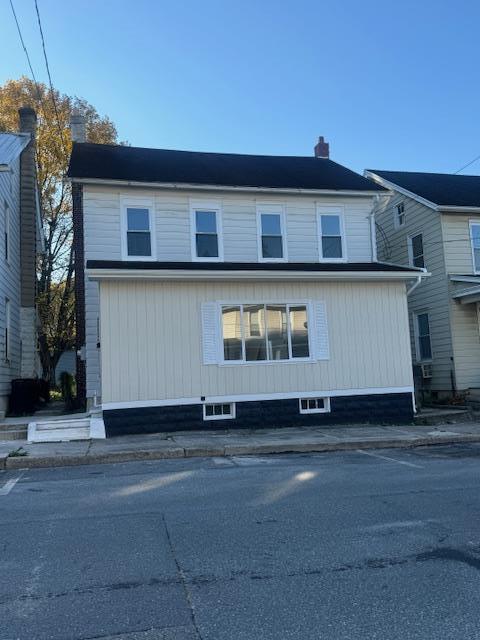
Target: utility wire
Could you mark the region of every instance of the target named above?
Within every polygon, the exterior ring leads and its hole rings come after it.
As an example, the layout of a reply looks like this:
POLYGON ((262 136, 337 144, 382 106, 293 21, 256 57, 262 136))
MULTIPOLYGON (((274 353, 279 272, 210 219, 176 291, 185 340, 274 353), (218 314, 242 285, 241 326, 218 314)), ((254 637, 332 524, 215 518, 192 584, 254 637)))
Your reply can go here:
POLYGON ((52 102, 55 114, 56 122, 60 137, 62 149, 66 159, 68 162, 68 155, 63 133, 63 130, 61 126, 59 114, 55 97, 49 64, 46 51, 45 40, 43 32, 39 10, 37 0, 35 0, 35 6, 40 34, 42 43, 42 47, 45 61, 48 78, 49 82, 50 92, 52 102))
POLYGON ((461 167, 461 168, 454 172, 454 175, 459 173, 468 167, 473 164, 477 161, 480 160, 480 155, 479 155, 465 165, 461 167))
POLYGON ((21 44, 25 53, 30 71, 33 81, 37 90, 38 96, 40 100, 40 93, 38 83, 35 76, 28 51, 23 38, 19 23, 12 0, 10 0, 10 4, 16 25, 21 44))

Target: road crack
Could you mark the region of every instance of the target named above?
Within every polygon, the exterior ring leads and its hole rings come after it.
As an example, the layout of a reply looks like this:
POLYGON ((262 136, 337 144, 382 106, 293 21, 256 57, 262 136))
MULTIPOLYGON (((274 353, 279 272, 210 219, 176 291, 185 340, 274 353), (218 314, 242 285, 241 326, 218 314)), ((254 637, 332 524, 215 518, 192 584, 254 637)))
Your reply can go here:
POLYGON ((190 612, 191 621, 198 639, 203 640, 202 635, 198 626, 195 614, 195 612, 191 595, 186 577, 177 557, 175 549, 166 520, 165 514, 162 514, 162 518, 164 526, 169 547, 179 575, 180 577, 190 612))

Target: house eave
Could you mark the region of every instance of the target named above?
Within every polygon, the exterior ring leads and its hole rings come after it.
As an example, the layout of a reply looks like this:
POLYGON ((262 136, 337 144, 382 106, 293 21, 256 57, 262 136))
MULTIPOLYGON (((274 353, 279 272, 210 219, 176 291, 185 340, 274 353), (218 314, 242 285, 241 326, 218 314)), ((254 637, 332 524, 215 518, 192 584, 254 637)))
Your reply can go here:
POLYGON ((390 191, 396 191, 434 210, 438 210, 438 205, 410 191, 399 186, 394 183, 387 180, 375 173, 367 170, 364 171, 364 176, 371 179, 378 184, 382 186, 390 191))
POLYGON ((79 183, 87 185, 95 185, 104 186, 146 188, 164 189, 184 191, 215 191, 238 192, 259 192, 264 193, 317 195, 357 197, 362 197, 371 198, 382 194, 383 193, 375 190, 369 191, 345 190, 323 189, 285 188, 254 186, 234 186, 210 184, 186 183, 152 182, 106 179, 71 177, 66 179, 73 183, 79 183))

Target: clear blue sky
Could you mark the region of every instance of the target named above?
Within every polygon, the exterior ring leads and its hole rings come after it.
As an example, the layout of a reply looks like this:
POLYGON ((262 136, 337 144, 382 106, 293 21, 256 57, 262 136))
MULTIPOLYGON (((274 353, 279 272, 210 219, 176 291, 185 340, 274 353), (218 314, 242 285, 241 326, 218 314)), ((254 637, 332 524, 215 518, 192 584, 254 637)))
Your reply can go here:
MULTIPOLYGON (((324 135, 330 143, 332 158, 360 172, 366 167, 375 168, 453 172, 480 154, 480 46, 479 42, 480 8, 479 1, 409 0, 182 0, 38 0, 54 84, 60 91, 84 97, 116 123, 120 137, 133 145, 194 150, 295 155, 310 155, 318 135, 324 135)), ((0 36, 2 44, 0 83, 29 72, 19 41, 8 0, 0 0, 0 36)), ((38 80, 47 81, 33 0, 13 0, 38 80)), ((480 173, 480 160, 464 172, 480 173)))

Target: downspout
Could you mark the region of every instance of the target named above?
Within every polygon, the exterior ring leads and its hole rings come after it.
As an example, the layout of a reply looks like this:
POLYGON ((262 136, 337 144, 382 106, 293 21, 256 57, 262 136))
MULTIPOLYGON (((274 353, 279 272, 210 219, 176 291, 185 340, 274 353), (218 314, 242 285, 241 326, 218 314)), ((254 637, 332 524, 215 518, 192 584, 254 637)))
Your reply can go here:
POLYGON ((423 274, 417 276, 415 281, 413 285, 408 289, 407 290, 407 297, 418 287, 422 280, 423 276, 426 272, 426 268, 423 268, 423 274))
POLYGON ((379 196, 377 194, 374 198, 374 205, 370 214, 370 225, 371 247, 371 252, 372 262, 378 262, 377 249, 376 237, 375 222, 375 215, 374 211, 379 200, 379 196))

